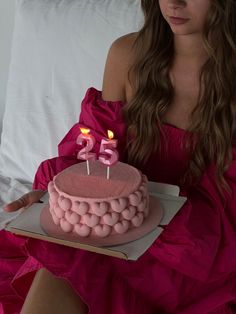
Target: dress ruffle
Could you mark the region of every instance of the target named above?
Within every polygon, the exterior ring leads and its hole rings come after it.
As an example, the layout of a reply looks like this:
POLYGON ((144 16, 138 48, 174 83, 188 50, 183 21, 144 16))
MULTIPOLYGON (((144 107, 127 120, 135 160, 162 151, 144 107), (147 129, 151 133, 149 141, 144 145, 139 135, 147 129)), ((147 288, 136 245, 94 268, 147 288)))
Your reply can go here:
POLYGON ((120 156, 120 160, 122 160, 126 139, 125 132, 126 134, 126 127, 124 122, 122 118, 122 109, 124 105, 121 101, 106 101, 102 100, 102 93, 94 88, 89 88, 81 105, 81 112, 79 122, 74 125, 58 145, 58 156, 76 156, 78 151, 81 147, 76 144, 76 140, 80 132, 81 127, 89 128, 91 134, 95 137, 96 143, 93 152, 98 153, 99 151, 100 143, 102 138, 107 138, 107 132, 109 129, 113 132, 115 137, 118 141, 118 149, 120 156))

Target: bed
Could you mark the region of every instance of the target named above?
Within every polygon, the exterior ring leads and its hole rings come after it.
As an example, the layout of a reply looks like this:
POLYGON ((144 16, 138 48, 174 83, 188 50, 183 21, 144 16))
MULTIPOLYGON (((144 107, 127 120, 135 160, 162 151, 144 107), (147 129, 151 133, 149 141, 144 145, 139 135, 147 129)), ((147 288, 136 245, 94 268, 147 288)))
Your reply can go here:
POLYGON ((80 105, 87 88, 92 86, 101 90, 103 71, 107 53, 110 45, 117 38, 127 33, 138 30, 142 24, 143 18, 140 7, 140 0, 16 0, 14 11, 14 28, 11 49, 11 56, 8 76, 6 97, 4 114, 1 115, 0 174, 0 228, 5 228, 3 227, 19 213, 8 214, 3 212, 2 208, 5 203, 13 200, 30 190, 37 167, 44 160, 57 155, 57 145, 69 129, 78 119, 80 112, 80 105))

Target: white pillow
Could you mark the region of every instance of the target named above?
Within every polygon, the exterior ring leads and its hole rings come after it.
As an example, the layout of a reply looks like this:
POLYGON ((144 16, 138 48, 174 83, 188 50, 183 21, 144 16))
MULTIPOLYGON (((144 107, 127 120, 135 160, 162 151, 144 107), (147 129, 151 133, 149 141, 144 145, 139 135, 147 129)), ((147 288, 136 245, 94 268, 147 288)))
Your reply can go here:
POLYGON ((93 86, 101 90, 103 72, 106 58, 109 47, 115 39, 129 32, 137 31, 142 26, 143 18, 140 7, 140 0, 18 0, 16 8, 15 25, 12 50, 12 56, 7 93, 7 100, 3 123, 3 128, 0 151, 0 167, 2 174, 23 181, 32 182, 36 170, 41 161, 57 155, 57 144, 73 124, 78 120, 81 101, 88 87, 93 86))

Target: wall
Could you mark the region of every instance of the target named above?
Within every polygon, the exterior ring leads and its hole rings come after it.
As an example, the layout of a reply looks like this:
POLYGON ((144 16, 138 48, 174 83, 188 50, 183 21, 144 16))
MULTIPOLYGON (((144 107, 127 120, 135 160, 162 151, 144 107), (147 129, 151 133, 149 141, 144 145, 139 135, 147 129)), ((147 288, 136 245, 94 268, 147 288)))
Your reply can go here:
POLYGON ((6 88, 8 75, 8 71, 10 60, 10 51, 11 47, 12 35, 14 24, 14 12, 15 0, 0 0, 0 132, 1 134, 2 120, 2 116, 4 111, 6 92, 6 88))

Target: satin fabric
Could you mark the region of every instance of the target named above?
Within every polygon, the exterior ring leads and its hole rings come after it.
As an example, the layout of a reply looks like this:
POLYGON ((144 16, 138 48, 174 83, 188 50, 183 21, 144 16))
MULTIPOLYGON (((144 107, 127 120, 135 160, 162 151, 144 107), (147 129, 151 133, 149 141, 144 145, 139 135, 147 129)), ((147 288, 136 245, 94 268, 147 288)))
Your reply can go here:
MULTIPOLYGON (((222 197, 218 192, 214 177, 215 169, 213 164, 205 170, 199 183, 194 186, 182 186, 180 182, 188 164, 188 155, 185 150, 186 131, 164 123, 163 130, 165 147, 160 154, 156 153, 151 156, 147 166, 142 170, 150 180, 181 185, 181 194, 186 195, 188 200, 161 235, 138 261, 127 261, 34 239, 16 236, 6 231, 0 231, 0 313, 8 314, 19 313, 30 285, 37 270, 44 267, 57 276, 67 279, 74 289, 87 304, 92 314, 150 314, 154 313, 195 314, 223 314, 236 313, 234 306, 236 302, 236 149, 232 163, 225 176, 228 183, 232 190, 232 195, 226 194, 222 197)), ((121 110, 124 105, 121 101, 113 102, 103 101, 100 91, 90 87, 84 98, 79 122, 74 125, 58 145, 58 157, 42 162, 35 176, 33 188, 46 190, 48 183, 54 175, 69 166, 78 162, 77 153, 80 148, 76 143, 76 139, 80 132, 80 126, 89 127, 97 142, 93 150, 98 154, 101 138, 106 136, 107 129, 112 130, 118 140, 119 159, 125 162, 126 127, 122 119, 121 110)))

